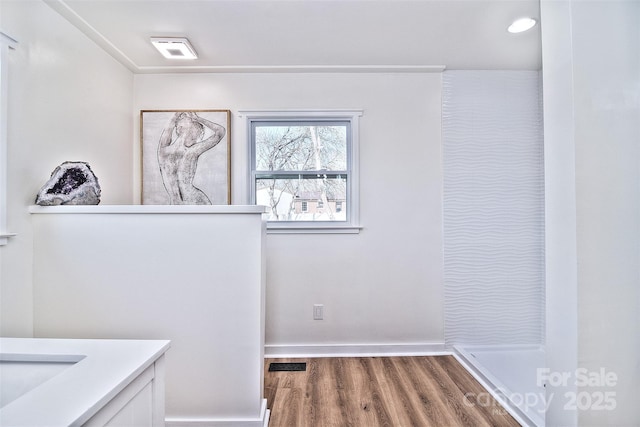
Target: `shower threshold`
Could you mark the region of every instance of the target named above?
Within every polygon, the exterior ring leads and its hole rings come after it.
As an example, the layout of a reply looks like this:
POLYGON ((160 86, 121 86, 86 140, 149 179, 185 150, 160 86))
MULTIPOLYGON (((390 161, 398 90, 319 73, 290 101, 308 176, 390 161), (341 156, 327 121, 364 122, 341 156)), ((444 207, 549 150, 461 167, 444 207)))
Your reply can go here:
MULTIPOLYGON (((538 370, 545 367, 544 347, 535 345, 489 345, 485 346, 473 345, 471 346, 454 346, 454 355, 482 384, 518 422, 527 427, 544 427, 545 423, 546 396, 544 386, 538 383, 538 370)), ((478 405, 489 401, 480 396, 474 396, 478 405)))

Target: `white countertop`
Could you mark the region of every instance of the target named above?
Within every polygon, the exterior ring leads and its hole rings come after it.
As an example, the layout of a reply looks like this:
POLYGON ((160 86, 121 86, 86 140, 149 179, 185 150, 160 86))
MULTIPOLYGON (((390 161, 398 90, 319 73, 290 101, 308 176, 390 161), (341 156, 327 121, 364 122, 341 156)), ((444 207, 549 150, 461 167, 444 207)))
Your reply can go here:
POLYGON ((15 426, 62 426, 79 425, 85 422, 169 349, 170 342, 162 340, 113 340, 14 338, 0 338, 0 356, 6 360, 68 360, 73 361, 78 360, 78 355, 82 359, 57 375, 0 409, 0 425, 15 426))

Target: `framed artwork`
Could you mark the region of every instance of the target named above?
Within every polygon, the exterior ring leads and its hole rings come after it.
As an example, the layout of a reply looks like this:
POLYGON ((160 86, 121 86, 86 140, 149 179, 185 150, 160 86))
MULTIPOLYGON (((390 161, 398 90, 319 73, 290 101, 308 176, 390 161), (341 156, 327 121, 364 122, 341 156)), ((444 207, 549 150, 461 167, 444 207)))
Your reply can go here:
POLYGON ((230 204, 231 199, 230 176, 230 110, 141 110, 140 115, 140 127, 142 154, 142 204, 165 205, 187 205, 230 204))

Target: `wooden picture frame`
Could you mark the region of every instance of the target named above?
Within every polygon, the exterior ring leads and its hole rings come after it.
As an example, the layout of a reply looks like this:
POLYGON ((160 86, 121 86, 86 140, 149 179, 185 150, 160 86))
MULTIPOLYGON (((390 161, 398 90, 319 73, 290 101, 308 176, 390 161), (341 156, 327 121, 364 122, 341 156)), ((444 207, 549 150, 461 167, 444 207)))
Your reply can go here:
POLYGON ((206 205, 211 204, 222 205, 231 203, 231 147, 230 110, 140 110, 140 132, 142 155, 142 189, 141 204, 162 205, 206 205))

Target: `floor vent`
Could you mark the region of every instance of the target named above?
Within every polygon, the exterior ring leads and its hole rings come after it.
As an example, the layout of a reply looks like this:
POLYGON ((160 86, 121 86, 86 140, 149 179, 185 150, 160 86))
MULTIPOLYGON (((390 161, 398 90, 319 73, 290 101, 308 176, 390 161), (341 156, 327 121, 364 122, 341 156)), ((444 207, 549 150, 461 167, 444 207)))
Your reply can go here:
POLYGON ((270 372, 287 371, 306 371, 306 363, 286 363, 274 362, 270 363, 268 371, 270 372))

